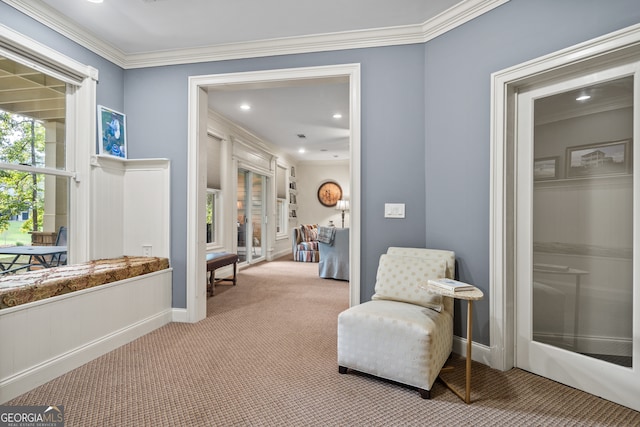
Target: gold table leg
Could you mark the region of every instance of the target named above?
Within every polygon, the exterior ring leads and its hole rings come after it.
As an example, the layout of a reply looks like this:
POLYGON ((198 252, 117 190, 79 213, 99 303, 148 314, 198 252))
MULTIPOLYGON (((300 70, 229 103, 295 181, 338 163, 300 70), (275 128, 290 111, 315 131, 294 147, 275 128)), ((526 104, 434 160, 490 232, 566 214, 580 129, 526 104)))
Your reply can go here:
MULTIPOLYGON (((473 300, 467 300, 468 304, 467 319, 467 339, 466 362, 466 372, 465 391, 464 395, 441 377, 440 380, 455 394, 467 404, 471 404, 471 372, 472 350, 472 324, 473 300)), ((445 372, 450 370, 449 367, 444 367, 440 372, 445 372)))
POLYGON ((471 356, 472 348, 472 321, 473 301, 468 299, 467 324, 467 340, 466 363, 466 380, 465 401, 467 404, 471 403, 470 395, 471 389, 471 366, 472 354, 471 356))

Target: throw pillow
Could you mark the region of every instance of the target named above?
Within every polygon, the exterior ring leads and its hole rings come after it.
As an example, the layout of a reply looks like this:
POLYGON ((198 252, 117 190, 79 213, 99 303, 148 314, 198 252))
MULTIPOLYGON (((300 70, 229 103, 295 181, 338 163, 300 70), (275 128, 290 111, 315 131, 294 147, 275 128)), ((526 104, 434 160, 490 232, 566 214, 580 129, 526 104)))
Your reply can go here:
POLYGON ((315 225, 301 225, 300 227, 303 239, 302 240, 302 241, 309 242, 316 241, 318 236, 317 226, 315 225))
POLYGON ((384 254, 380 258, 376 278, 375 291, 372 300, 392 300, 414 304, 426 307, 440 312, 443 307, 442 296, 437 293, 428 291, 421 287, 430 279, 435 279, 445 277, 446 267, 446 261, 439 259, 430 259, 384 254))

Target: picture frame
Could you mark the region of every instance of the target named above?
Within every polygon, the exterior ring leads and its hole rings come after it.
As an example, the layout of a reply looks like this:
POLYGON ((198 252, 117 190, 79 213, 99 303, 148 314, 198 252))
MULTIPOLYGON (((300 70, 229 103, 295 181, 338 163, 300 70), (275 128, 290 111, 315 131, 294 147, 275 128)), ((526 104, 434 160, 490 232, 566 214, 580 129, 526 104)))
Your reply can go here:
POLYGON ((631 165, 631 139, 568 147, 566 150, 566 178, 585 178, 603 176, 629 174, 631 165))
POLYGON ((337 202, 342 198, 342 187, 336 182, 331 180, 323 183, 319 186, 317 194, 318 201, 325 207, 332 207, 336 206, 337 202))
POLYGON ((535 181, 548 180, 554 180, 559 178, 559 166, 560 156, 553 156, 551 157, 539 158, 534 160, 533 176, 535 181))
POLYGON ((123 158, 127 158, 126 119, 125 114, 119 112, 101 105, 97 105, 98 133, 99 154, 123 158))

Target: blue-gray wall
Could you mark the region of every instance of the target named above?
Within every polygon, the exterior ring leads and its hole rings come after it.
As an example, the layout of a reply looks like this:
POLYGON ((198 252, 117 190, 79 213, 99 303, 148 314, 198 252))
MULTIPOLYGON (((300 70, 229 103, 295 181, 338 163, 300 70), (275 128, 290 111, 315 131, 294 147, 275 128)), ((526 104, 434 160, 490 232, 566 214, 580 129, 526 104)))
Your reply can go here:
MULTIPOLYGON (((425 44, 228 61, 123 71, 119 68, 36 23, 0 1, 0 22, 99 70, 98 103, 127 113, 129 152, 132 158, 167 157, 172 160, 172 245, 171 260, 174 270, 173 307, 186 307, 186 256, 187 76, 195 75, 351 63, 362 63, 362 188, 361 293, 364 301, 372 295, 378 258, 391 245, 438 247, 455 250, 459 258, 461 279, 474 283, 485 291, 486 298, 476 305, 474 341, 489 344, 489 152, 490 76, 493 72, 640 22, 640 0, 512 0, 498 8, 425 44), (385 220, 382 215, 384 202, 405 202, 407 214, 405 220, 385 220)), ((458 308, 456 331, 461 335, 464 307, 458 308)))
POLYGON ((235 72, 354 63, 361 63, 362 117, 362 238, 361 245, 362 297, 367 300, 372 295, 379 255, 390 245, 425 246, 424 124, 424 45, 417 44, 407 46, 365 49, 195 64, 128 70, 125 74, 125 111, 127 115, 129 142, 129 152, 132 157, 169 157, 172 161, 172 236, 171 262, 174 270, 173 307, 186 307, 186 248, 187 130, 188 76, 235 72), (405 220, 383 219, 384 202, 405 202, 407 215, 405 220))

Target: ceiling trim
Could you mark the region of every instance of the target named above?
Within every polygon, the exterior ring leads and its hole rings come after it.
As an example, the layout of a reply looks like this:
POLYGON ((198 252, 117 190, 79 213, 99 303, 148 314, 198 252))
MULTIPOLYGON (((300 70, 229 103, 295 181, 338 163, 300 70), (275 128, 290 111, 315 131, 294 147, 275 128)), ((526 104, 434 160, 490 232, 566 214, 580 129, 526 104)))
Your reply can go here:
POLYGON ((56 10, 43 3, 37 3, 27 0, 0 0, 5 3, 53 30, 119 66, 125 68, 126 62, 126 54, 115 47, 99 39, 92 34, 78 26, 56 10))
POLYGON ((69 20, 63 15, 43 3, 26 0, 1 0, 7 4, 97 54, 123 68, 128 69, 259 57, 327 51, 423 43, 465 23, 509 1, 510 0, 464 0, 422 24, 374 29, 284 38, 209 46, 197 48, 170 50, 135 54, 127 54, 96 37, 69 20))
POLYGON ((422 42, 426 42, 435 38, 465 23, 506 3, 511 0, 463 0, 445 11, 422 24, 422 42))

